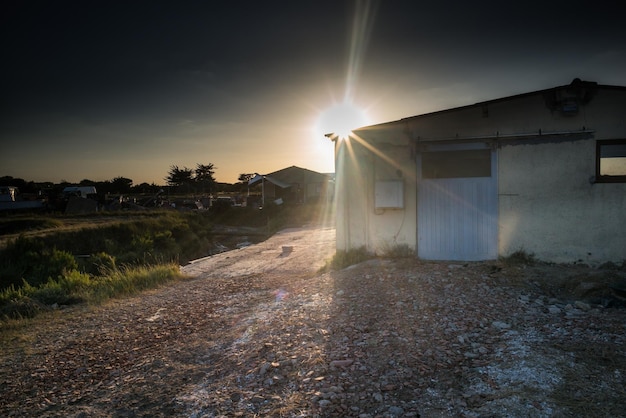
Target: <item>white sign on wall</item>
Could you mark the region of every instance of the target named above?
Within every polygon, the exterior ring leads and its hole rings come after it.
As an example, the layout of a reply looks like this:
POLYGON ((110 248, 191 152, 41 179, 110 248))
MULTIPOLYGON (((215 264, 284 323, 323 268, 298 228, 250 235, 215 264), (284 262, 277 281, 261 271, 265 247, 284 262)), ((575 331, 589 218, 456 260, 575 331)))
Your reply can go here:
POLYGON ((402 209, 404 206, 404 198, 403 194, 404 188, 403 180, 383 180, 375 182, 375 209, 402 209))

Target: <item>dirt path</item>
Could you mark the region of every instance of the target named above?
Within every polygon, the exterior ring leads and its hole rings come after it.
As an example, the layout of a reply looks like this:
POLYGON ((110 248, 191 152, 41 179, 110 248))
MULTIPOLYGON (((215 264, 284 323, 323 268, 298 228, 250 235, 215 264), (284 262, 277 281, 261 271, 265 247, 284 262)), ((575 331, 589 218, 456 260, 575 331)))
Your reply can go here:
POLYGON ((598 289, 597 272, 554 266, 509 266, 498 263, 426 263, 415 260, 372 260, 337 272, 315 274, 334 251, 334 228, 303 228, 283 231, 262 243, 197 261, 182 268, 194 279, 100 307, 58 311, 53 323, 41 321, 2 349, 0 360, 0 416, 129 417, 143 416, 218 417, 242 416, 327 417, 479 417, 506 416, 557 417, 576 416, 621 417, 626 409, 626 310, 589 300, 554 294, 543 283, 555 283, 581 274, 598 289))
POLYGON ((253 312, 256 305, 274 301, 280 293, 313 275, 334 252, 334 229, 303 228, 279 233, 263 243, 200 260, 183 267, 183 271, 195 279, 95 308, 74 308, 56 312, 53 318, 41 319, 19 338, 2 347, 0 370, 0 416, 169 416, 184 413, 178 398, 191 385, 197 384, 214 367, 206 357, 242 336, 242 321, 253 312))

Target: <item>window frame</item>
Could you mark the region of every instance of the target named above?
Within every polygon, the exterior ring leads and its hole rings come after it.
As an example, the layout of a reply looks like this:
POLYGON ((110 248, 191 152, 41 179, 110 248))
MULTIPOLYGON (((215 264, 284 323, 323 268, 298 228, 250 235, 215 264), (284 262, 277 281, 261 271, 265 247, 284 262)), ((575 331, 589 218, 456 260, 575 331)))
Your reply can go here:
POLYGON ((448 150, 440 151, 431 151, 423 152, 422 157, 420 170, 422 179, 428 180, 470 178, 488 178, 492 177, 492 151, 487 148, 481 148, 477 149, 448 150), (453 162, 465 162, 466 166, 450 165, 451 160, 453 162), (436 170, 437 166, 443 167, 443 171, 436 170))
POLYGON ((622 175, 601 175, 601 152, 602 146, 611 145, 626 145, 626 139, 614 139, 610 140, 596 140, 596 164, 595 183, 626 183, 626 174, 622 175))

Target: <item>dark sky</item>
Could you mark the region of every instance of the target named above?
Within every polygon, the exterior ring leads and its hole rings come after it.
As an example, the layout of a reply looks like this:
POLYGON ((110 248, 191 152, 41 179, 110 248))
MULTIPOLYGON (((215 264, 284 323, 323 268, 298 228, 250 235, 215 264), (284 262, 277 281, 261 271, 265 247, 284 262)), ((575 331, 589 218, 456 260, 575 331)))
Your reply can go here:
POLYGON ((0 174, 38 181, 106 180, 121 176, 140 182, 163 184, 170 165, 193 168, 197 164, 215 163, 217 180, 235 182, 239 173, 264 173, 295 165, 323 172, 333 171, 332 150, 321 134, 332 127, 315 128, 321 112, 347 98, 365 111, 371 124, 569 83, 575 77, 604 84, 626 85, 626 35, 621 7, 597 2, 428 2, 387 0, 379 2, 337 1, 80 1, 11 1, 2 6, 0 26, 2 41, 0 141, 0 174))

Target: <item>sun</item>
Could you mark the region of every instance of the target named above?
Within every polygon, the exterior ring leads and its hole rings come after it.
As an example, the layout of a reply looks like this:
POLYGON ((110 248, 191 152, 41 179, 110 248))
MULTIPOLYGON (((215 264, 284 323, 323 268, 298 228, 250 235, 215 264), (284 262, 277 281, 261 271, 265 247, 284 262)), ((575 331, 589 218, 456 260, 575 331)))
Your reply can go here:
POLYGON ((333 134, 344 139, 348 138, 352 131, 357 128, 365 126, 369 124, 369 119, 367 113, 362 109, 349 102, 345 102, 336 104, 322 112, 318 118, 316 131, 322 135, 333 134))

